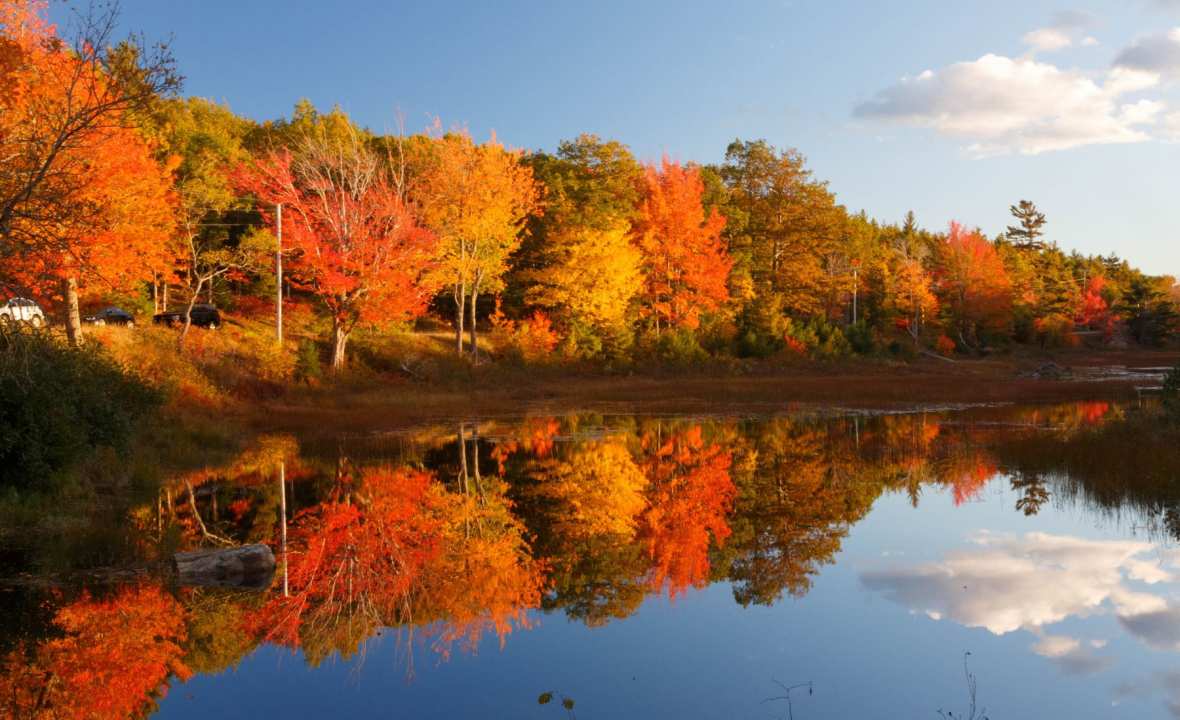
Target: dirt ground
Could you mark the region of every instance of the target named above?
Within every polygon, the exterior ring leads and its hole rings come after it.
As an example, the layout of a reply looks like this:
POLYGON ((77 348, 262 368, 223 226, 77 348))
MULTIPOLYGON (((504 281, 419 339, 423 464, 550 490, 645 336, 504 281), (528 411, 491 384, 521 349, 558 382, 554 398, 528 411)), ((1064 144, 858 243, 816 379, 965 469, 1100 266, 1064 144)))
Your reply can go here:
POLYGON ((1180 362, 1180 351, 1078 351, 1051 354, 1031 352, 997 358, 948 361, 928 357, 911 363, 865 361, 773 367, 753 366, 740 373, 699 373, 632 375, 529 373, 487 377, 445 386, 401 379, 362 389, 334 389, 256 407, 257 414, 248 422, 259 430, 321 433, 384 431, 455 418, 488 418, 583 411, 611 413, 768 414, 834 407, 882 410, 896 410, 921 405, 1009 402, 1042 403, 1089 400, 1135 400, 1137 386, 1159 385, 1158 377, 1119 374, 1118 369, 1170 367, 1180 362))

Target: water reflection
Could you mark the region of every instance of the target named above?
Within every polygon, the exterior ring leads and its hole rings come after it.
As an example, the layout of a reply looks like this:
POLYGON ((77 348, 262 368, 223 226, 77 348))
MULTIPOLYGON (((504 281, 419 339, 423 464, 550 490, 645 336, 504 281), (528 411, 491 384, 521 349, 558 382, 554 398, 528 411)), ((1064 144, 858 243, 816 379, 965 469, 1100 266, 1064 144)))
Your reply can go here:
MULTIPOLYGON (((1122 409, 1101 402, 1046 408, 998 408, 870 417, 743 419, 639 418, 584 415, 459 424, 395 435, 343 438, 326 447, 270 436, 226 464, 179 474, 164 482, 154 502, 133 506, 123 529, 138 561, 166 558, 175 549, 261 541, 287 550, 272 587, 261 593, 174 587, 156 580, 22 586, 12 592, 17 606, 49 608, 40 621, 6 631, 0 701, 8 714, 23 717, 126 717, 150 712, 160 697, 195 673, 209 675, 236 667, 261 645, 294 649, 311 668, 333 658, 356 659, 378 636, 395 635, 403 675, 415 674, 415 653, 427 652, 430 665, 535 626, 547 612, 596 628, 629 618, 651 597, 677 600, 717 582, 728 586, 737 607, 773 606, 785 597, 804 598, 839 555, 851 531, 883 496, 896 496, 917 509, 931 493, 941 514, 980 502, 990 483, 1004 482, 1009 514, 1032 518, 1051 505, 1071 504, 1146 531, 1135 537, 1096 539, 1045 531, 972 534, 967 540, 949 533, 937 558, 912 562, 878 562, 857 572, 861 589, 917 614, 1002 636, 1023 631, 1028 649, 1068 674, 1093 675, 1111 668, 1110 637, 1058 627, 1072 619, 1111 615, 1125 632, 1154 650, 1180 651, 1180 607, 1165 589, 1180 575, 1180 557, 1157 542, 1180 527, 1175 448, 1126 460, 1129 428, 1122 409)), ((1118 699, 1174 686, 1155 675, 1119 686, 1118 699)), ((27 557, 27 568, 46 567, 45 558, 27 557)))

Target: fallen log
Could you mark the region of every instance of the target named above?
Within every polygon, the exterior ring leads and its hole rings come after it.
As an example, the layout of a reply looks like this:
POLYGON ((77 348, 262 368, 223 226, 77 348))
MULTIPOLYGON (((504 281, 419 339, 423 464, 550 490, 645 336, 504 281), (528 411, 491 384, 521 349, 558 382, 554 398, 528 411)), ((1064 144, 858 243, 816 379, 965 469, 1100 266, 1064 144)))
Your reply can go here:
POLYGON ((270 548, 263 544, 253 544, 231 548, 210 549, 175 553, 173 560, 180 585, 192 586, 230 587, 262 590, 269 587, 275 570, 275 558, 270 548))

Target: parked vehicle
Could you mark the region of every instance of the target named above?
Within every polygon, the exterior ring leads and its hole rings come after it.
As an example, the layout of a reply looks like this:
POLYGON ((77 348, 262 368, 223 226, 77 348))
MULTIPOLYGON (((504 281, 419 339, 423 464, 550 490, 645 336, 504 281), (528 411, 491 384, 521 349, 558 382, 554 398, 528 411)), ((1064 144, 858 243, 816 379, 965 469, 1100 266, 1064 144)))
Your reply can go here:
MULTIPOLYGON (((217 329, 221 323, 221 317, 216 307, 210 304, 197 304, 192 307, 190 315, 192 325, 209 329, 217 329)), ((158 313, 153 316, 153 323, 173 326, 179 326, 185 324, 185 313, 183 309, 158 313)))
POLYGON ((99 311, 92 315, 84 317, 82 321, 96 325, 121 325, 131 327, 135 325, 134 317, 129 313, 117 307, 112 306, 99 311))
POLYGON ((0 322, 24 322, 36 328, 42 327, 45 323, 45 315, 39 305, 31 299, 19 297, 13 297, 5 301, 0 307, 0 322))

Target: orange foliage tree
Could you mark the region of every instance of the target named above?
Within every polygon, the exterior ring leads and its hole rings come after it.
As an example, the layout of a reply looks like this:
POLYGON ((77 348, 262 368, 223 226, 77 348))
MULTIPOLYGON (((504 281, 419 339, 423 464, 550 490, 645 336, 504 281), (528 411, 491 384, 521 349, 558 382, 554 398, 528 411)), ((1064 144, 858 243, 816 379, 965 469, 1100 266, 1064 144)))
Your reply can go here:
POLYGON ((987 335, 1003 331, 1011 321, 1012 285, 1004 265, 994 246, 977 231, 969 231, 957 222, 952 222, 946 237, 938 249, 936 277, 939 291, 951 330, 957 334, 959 342, 968 347, 978 347, 987 335))
POLYGON ((403 197, 398 181, 353 130, 342 139, 322 133, 306 135, 294 154, 287 151, 273 152, 256 164, 240 168, 236 174, 238 185, 268 205, 263 214, 273 220, 269 207, 282 202, 284 209, 284 242, 293 253, 294 278, 317 295, 330 313, 333 321, 332 368, 343 368, 347 341, 359 321, 392 322, 423 313, 430 290, 424 279, 436 246, 435 236, 417 223, 403 197))
MULTIPOLYGON (((0 5, 0 199, 0 254, 9 272, 31 264, 59 277, 67 311, 67 332, 75 344, 81 338, 76 296, 79 274, 85 272, 97 278, 101 269, 110 273, 119 265, 89 266, 110 252, 104 249, 91 253, 95 246, 112 243, 132 246, 121 258, 135 257, 144 234, 129 226, 140 222, 138 204, 153 205, 164 198, 162 173, 152 167, 133 132, 137 112, 144 111, 157 96, 180 87, 166 46, 147 51, 131 42, 114 43, 111 34, 117 19, 117 6, 95 6, 78 17, 78 33, 72 46, 58 36, 54 27, 43 20, 44 3, 1 0, 0 5)), ((142 219, 147 226, 159 219, 154 208, 148 208, 142 219)), ((159 243, 156 233, 168 228, 156 226, 146 233, 159 243)), ((17 273, 16 282, 29 279, 17 273)))
POLYGON ((500 144, 494 134, 488 142, 477 146, 465 131, 449 133, 433 142, 415 187, 425 221, 439 235, 438 258, 439 283, 450 286, 455 307, 456 351, 462 354, 465 307, 470 307, 468 325, 472 357, 477 354, 477 304, 480 293, 501 290, 510 255, 519 247, 525 221, 539 210, 540 191, 530 167, 521 162, 521 153, 500 144))
POLYGON ((659 169, 649 165, 644 176, 640 218, 636 227, 636 243, 642 253, 646 279, 641 294, 645 315, 651 318, 657 332, 664 328, 697 328, 701 313, 714 310, 728 299, 727 279, 733 263, 720 237, 726 221, 713 207, 706 215, 702 202, 704 187, 698 168, 678 164, 664 158, 659 169))
POLYGON ((155 698, 163 694, 172 675, 186 680, 190 673, 181 661, 186 634, 184 608, 170 595, 155 586, 128 586, 107 599, 96 599, 86 595, 59 610, 53 622, 63 635, 42 644, 29 654, 17 649, 6 658, 0 678, 0 709, 7 709, 13 718, 121 718, 142 716, 155 698))

